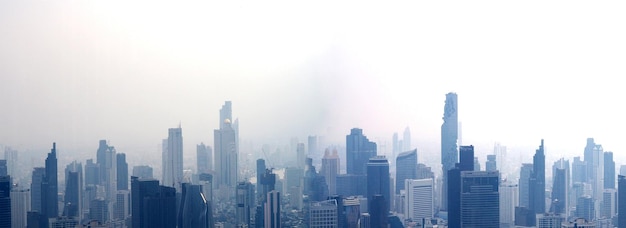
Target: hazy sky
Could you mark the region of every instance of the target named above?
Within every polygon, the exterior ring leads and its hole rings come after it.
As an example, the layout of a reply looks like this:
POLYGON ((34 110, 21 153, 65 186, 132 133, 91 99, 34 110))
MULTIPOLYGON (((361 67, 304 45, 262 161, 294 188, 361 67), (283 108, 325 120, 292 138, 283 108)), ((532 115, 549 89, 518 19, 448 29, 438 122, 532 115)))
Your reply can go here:
MULTIPOLYGON (((529 158, 543 137, 549 156, 582 156, 586 137, 593 137, 608 150, 615 151, 618 162, 623 161, 625 118, 623 78, 626 74, 626 3, 619 1, 404 1, 377 3, 349 1, 166 1, 0 1, 0 144, 45 152, 55 140, 61 150, 82 152, 94 158, 98 139, 105 139, 132 158, 148 152, 160 157, 158 144, 167 136, 167 129, 182 123, 186 157, 195 155, 195 144, 202 142, 212 145, 213 129, 217 128, 219 109, 226 99, 233 101, 233 116, 239 117, 241 138, 256 141, 285 140, 297 136, 303 141, 307 135, 327 135, 328 141, 343 142, 351 127, 361 127, 369 138, 390 139, 392 134, 410 126, 415 145, 439 142, 445 94, 451 91, 458 93, 463 143, 489 145, 479 150, 490 150, 495 141, 511 147, 528 147, 529 158)), ((429 155, 439 160, 439 150, 429 155)))

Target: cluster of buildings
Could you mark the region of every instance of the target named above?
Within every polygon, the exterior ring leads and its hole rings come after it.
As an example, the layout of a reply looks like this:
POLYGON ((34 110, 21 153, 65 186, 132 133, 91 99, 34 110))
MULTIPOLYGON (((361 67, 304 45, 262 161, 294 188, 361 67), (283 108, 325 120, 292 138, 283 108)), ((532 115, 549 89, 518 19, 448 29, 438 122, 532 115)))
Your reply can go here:
POLYGON ((472 145, 459 145, 458 95, 450 92, 446 96, 441 134, 441 174, 436 176, 430 167, 418 161, 418 150, 411 145, 410 131, 406 127, 402 139, 393 134, 392 153, 387 156, 379 155, 379 145, 368 138, 360 128, 352 128, 345 138, 345 148, 330 147, 321 154, 317 137, 308 137, 308 144, 293 142, 294 162, 279 169, 264 159, 256 159, 254 177, 246 174, 240 164, 244 156, 240 152, 238 119, 233 121, 231 101, 227 101, 220 110, 219 129, 215 129, 213 147, 201 143, 196 146, 196 172, 189 175, 183 171, 183 139, 181 127, 168 129, 168 138, 162 141, 162 172, 159 180, 155 179, 152 167, 145 165, 134 166, 130 175, 125 153, 119 153, 105 140, 100 140, 95 159, 88 159, 84 166, 75 160, 64 168, 65 188, 59 190, 56 144, 52 145, 44 166, 33 168, 29 188, 12 184, 11 174, 15 172, 16 151, 7 148, 4 160, 0 160, 0 227, 181 227, 242 227, 356 227, 360 228, 397 227, 617 227, 626 224, 626 216, 618 216, 619 210, 626 211, 626 177, 617 174, 612 152, 606 151, 590 137, 584 150, 584 160, 574 156, 573 163, 563 157, 552 164, 552 179, 546 178, 545 146, 542 139, 535 152, 532 163, 523 163, 519 169, 519 178, 508 180, 502 177, 502 147, 496 146, 494 153, 487 156, 485 166, 481 168, 472 145), (340 166, 345 158, 345 170, 340 166))

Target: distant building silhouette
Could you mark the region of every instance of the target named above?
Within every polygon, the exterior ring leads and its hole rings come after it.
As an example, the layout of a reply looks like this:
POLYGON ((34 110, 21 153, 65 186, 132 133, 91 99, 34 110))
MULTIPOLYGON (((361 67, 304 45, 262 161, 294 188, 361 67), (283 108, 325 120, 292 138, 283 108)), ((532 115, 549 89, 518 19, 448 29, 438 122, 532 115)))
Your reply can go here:
POLYGON ((215 175, 216 187, 224 186, 231 190, 230 191, 234 190, 238 179, 238 156, 239 150, 238 137, 238 133, 235 125, 231 123, 232 119, 232 105, 230 101, 226 101, 220 110, 220 129, 214 130, 214 146, 216 177, 215 175))
POLYGON ((626 176, 620 175, 618 177, 618 194, 617 198, 618 202, 617 204, 618 210, 618 220, 617 227, 625 227, 626 225, 626 216, 623 215, 626 210, 626 176))
POLYGON ((331 154, 330 149, 326 149, 324 156, 322 160, 321 174, 324 176, 329 189, 329 195, 335 195, 337 192, 337 175, 339 174, 340 166, 340 162, 338 154, 336 149, 334 149, 331 154))
POLYGON ((457 144, 459 136, 458 115, 458 97, 456 93, 448 93, 446 96, 443 119, 443 123, 441 127, 441 159, 443 172, 442 184, 441 207, 443 210, 447 210, 448 202, 448 180, 447 176, 449 170, 453 169, 458 161, 458 155, 457 144))
POLYGON ((615 169, 616 171, 615 163, 613 159, 613 152, 604 152, 604 182, 604 189, 615 189, 616 178, 615 169))
POLYGON ((23 228, 27 226, 27 214, 30 209, 30 191, 27 189, 21 189, 15 188, 10 192, 11 204, 10 210, 11 212, 11 227, 16 228, 23 228))
POLYGON ((530 183, 530 179, 533 172, 533 164, 527 163, 523 163, 520 169, 519 188, 519 203, 520 207, 524 207, 529 210, 530 202, 530 192, 529 194, 531 188, 530 183))
POLYGON ((545 204, 546 200, 545 193, 545 161, 544 142, 542 138, 540 145, 535 154, 533 158, 533 171, 529 180, 530 191, 529 192, 529 209, 533 210, 536 214, 540 214, 545 213, 545 204))
POLYGON ((213 163, 212 148, 211 146, 207 146, 203 143, 197 145, 196 149, 197 169, 197 173, 207 173, 213 170, 213 163))
POLYGON ((281 228, 281 212, 280 208, 281 206, 280 193, 275 190, 268 192, 266 197, 267 199, 264 206, 264 220, 265 228, 281 228))
POLYGON ((400 190, 405 190, 405 180, 417 179, 417 150, 415 149, 413 150, 404 152, 399 154, 396 158, 396 177, 395 179, 396 183, 395 190, 396 188, 395 194, 400 194, 400 190))
POLYGON ((263 159, 257 159, 256 162, 256 178, 257 182, 256 187, 256 201, 258 205, 262 205, 262 203, 266 193, 263 192, 263 186, 261 183, 262 178, 265 173, 266 167, 265 160, 263 159))
POLYGON ((183 142, 182 129, 180 126, 177 128, 169 128, 168 131, 167 145, 166 150, 163 151, 162 161, 163 165, 162 168, 163 172, 162 179, 162 186, 175 187, 177 192, 182 192, 181 185, 183 181, 183 142))
MULTIPOLYGON (((369 141, 367 137, 363 134, 363 130, 358 128, 352 128, 350 134, 346 136, 346 172, 351 176, 349 177, 351 183, 362 181, 360 180, 365 180, 367 173, 366 167, 369 159, 377 155, 377 147, 376 143, 369 141)), ((365 195, 367 191, 367 187, 364 184, 354 185, 354 191, 350 192, 347 192, 347 195, 365 195)))
POLYGON ((589 196, 583 196, 578 198, 577 203, 575 216, 581 218, 583 218, 588 221, 593 221, 595 218, 595 207, 593 198, 589 196))
POLYGON ((241 227, 251 227, 251 215, 252 211, 255 207, 254 193, 254 189, 253 185, 249 182, 241 182, 237 185, 236 190, 236 226, 241 227))
POLYGON ((116 178, 117 184, 117 190, 129 190, 129 179, 128 164, 126 161, 126 154, 122 153, 118 153, 117 155, 116 153, 116 167, 117 171, 116 172, 117 180, 116 178))
POLYGON ((134 176, 131 177, 132 225, 133 228, 142 228, 155 227, 172 228, 176 227, 177 222, 176 205, 176 195, 175 188, 163 186, 160 186, 158 181, 152 179, 142 180, 134 176))
POLYGON ((32 174, 31 183, 31 210, 35 212, 38 212, 41 216, 43 202, 42 201, 42 184, 44 180, 45 172, 45 168, 43 167, 35 167, 33 170, 32 174))
POLYGON ((43 224, 48 224, 48 218, 55 218, 59 216, 58 209, 58 173, 56 151, 56 143, 53 143, 53 146, 45 161, 45 174, 41 186, 41 200, 42 204, 41 209, 41 219, 46 220, 39 223, 43 224))
POLYGON ((486 169, 486 171, 495 171, 497 170, 496 155, 487 155, 487 160, 485 165, 486 169))

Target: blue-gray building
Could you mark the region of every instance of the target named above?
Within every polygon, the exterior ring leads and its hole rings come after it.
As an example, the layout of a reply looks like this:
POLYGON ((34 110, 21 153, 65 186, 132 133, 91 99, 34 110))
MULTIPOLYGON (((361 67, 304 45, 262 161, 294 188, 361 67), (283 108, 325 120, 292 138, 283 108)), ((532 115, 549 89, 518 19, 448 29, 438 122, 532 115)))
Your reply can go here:
POLYGON ((540 214, 545 213, 545 203, 546 199, 545 194, 545 163, 544 142, 543 138, 539 147, 533 157, 533 170, 529 182, 530 189, 529 192, 529 209, 533 210, 536 214, 540 214))
POLYGON ((443 172, 442 201, 442 209, 446 210, 447 205, 448 187, 447 175, 449 170, 453 169, 458 161, 458 152, 457 148, 458 136, 458 97, 456 93, 448 93, 446 96, 443 119, 443 123, 441 127, 441 159, 443 172))
POLYGON ((460 221, 461 227, 478 227, 487 228, 491 227, 495 228, 499 228, 499 175, 498 171, 489 172, 487 171, 463 171, 461 174, 461 188, 460 205, 461 217, 460 221))
POLYGON ((367 137, 363 135, 362 129, 356 128, 351 129, 351 134, 346 136, 346 154, 347 174, 362 175, 366 175, 366 166, 370 158, 371 158, 377 155, 377 148, 376 143, 369 141, 367 137))
MULTIPOLYGON (((377 157, 370 158, 367 164, 367 196, 368 202, 373 202, 373 195, 382 195, 387 211, 390 207, 391 198, 390 189, 391 188, 390 183, 389 164, 387 160, 384 156, 375 156, 377 157)), ((370 203, 368 209, 370 212, 374 205, 370 203)))
POLYGON ((399 154, 396 159, 396 186, 395 194, 399 194, 400 190, 404 190, 405 186, 405 180, 410 179, 417 179, 417 150, 416 149, 404 152, 399 154))

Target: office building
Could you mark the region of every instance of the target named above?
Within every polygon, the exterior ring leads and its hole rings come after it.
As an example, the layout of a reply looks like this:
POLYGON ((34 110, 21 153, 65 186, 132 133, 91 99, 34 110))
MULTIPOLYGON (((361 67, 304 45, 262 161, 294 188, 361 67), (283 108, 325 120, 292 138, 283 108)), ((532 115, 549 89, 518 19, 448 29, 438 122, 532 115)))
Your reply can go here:
POLYGON ((251 214, 255 204, 254 195, 254 189, 253 185, 249 182, 240 182, 236 188, 236 226, 241 227, 251 227, 251 214))
MULTIPOLYGON (((210 212, 207 200, 202 191, 202 185, 194 185, 187 183, 182 183, 182 193, 180 206, 178 212, 179 212, 178 219, 178 228, 209 228, 209 222, 212 221, 210 212)), ((253 190, 251 186, 249 190, 253 190)))
POLYGON ((496 228, 500 226, 499 211, 499 174, 497 171, 493 172, 479 171, 463 171, 461 174, 461 185, 460 208, 461 214, 460 219, 461 227, 491 227, 496 228))
POLYGON ((183 181, 183 144, 182 129, 180 126, 177 128, 172 128, 168 129, 168 134, 166 150, 163 151, 162 161, 163 165, 162 186, 175 187, 177 192, 182 192, 181 185, 183 181))
POLYGON ((47 219, 50 218, 55 218, 59 216, 58 209, 58 171, 57 166, 56 147, 56 143, 53 143, 53 146, 45 161, 45 174, 41 186, 41 211, 42 219, 46 220, 43 224, 47 224, 47 219))
POLYGON ((208 146, 207 146, 203 143, 197 145, 196 157, 197 161, 197 173, 207 173, 213 170, 213 164, 212 147, 208 146))
POLYGON ((317 202, 312 202, 309 209, 308 228, 325 228, 340 227, 338 219, 339 217, 337 201, 335 198, 330 200, 323 201, 317 202))
MULTIPOLYGON (((417 176, 417 150, 415 149, 413 150, 404 152, 399 154, 396 158, 396 175, 395 182, 396 180, 395 190, 396 188, 395 194, 400 194, 400 190, 405 190, 405 180, 418 179, 417 176)), ((424 178, 418 178, 421 179, 426 179, 424 178)))
POLYGON ((487 171, 495 171, 497 170, 496 155, 494 154, 490 155, 487 155, 487 160, 485 164, 486 170, 487 171))
POLYGON ((85 167, 84 184, 85 186, 90 185, 100 185, 100 169, 98 164, 93 162, 93 159, 88 159, 87 158, 85 167))
POLYGON ((587 195, 579 198, 578 197, 575 216, 581 218, 583 218, 588 221, 593 221, 595 218, 595 208, 594 199, 587 195))
POLYGON ((618 204, 617 202, 618 218, 618 222, 616 225, 619 227, 625 227, 626 225, 626 216, 620 216, 619 212, 623 212, 626 211, 626 176, 622 175, 618 175, 618 194, 617 198, 618 204))
POLYGON ((448 183, 447 179, 448 171, 454 168, 456 163, 458 162, 458 155, 457 144, 459 135, 458 130, 459 130, 458 121, 458 97, 456 93, 447 93, 445 102, 443 120, 444 121, 441 127, 441 158, 443 173, 442 185, 441 206, 443 210, 446 210, 448 203, 447 199, 448 195, 448 183))
POLYGON ((101 198, 96 198, 90 202, 89 215, 89 219, 97 221, 100 224, 104 224, 109 220, 108 216, 109 214, 107 202, 105 199, 101 198))
POLYGON ((448 171, 447 180, 447 186, 449 186, 447 193, 447 197, 448 223, 449 227, 461 227, 461 218, 462 214, 461 207, 461 199, 462 173, 466 171, 473 171, 474 166, 473 161, 474 155, 473 146, 461 146, 460 155, 460 163, 455 164, 455 168, 448 171))
POLYGON ((322 160, 321 174, 324 176, 329 189, 329 195, 335 195, 337 192, 336 188, 337 184, 336 183, 338 173, 339 175, 340 166, 340 162, 338 154, 335 148, 331 154, 329 150, 330 149, 326 149, 324 156, 322 160))
POLYGON ((366 175, 366 166, 370 158, 376 156, 377 152, 377 148, 376 143, 369 141, 367 137, 363 135, 362 129, 356 128, 352 128, 350 135, 346 135, 346 156, 347 174, 360 175, 366 175))
POLYGON ((434 218, 434 180, 430 178, 426 179, 421 179, 417 180, 409 179, 405 180, 406 203, 405 204, 405 217, 414 221, 420 221, 425 218, 426 219, 434 218))
POLYGON ((567 187, 568 189, 565 170, 560 168, 556 168, 553 172, 553 186, 552 190, 551 203, 549 212, 556 214, 565 214, 567 207, 567 187))
POLYGON ((305 148, 305 144, 303 143, 297 143, 296 149, 297 159, 296 166, 301 169, 304 169, 306 160, 305 148))
POLYGON ((262 178, 265 173, 266 169, 265 159, 257 159, 256 164, 256 181, 257 179, 256 190, 257 195, 256 199, 261 206, 262 200, 265 196, 264 195, 263 189, 263 185, 261 183, 262 178))
POLYGON ((12 218, 11 187, 12 185, 10 176, 6 175, 0 177, 0 227, 7 227, 7 228, 12 226, 12 218))
MULTIPOLYGON (((327 185, 326 181, 324 176, 317 173, 315 168, 312 164, 312 159, 307 157, 306 161, 306 165, 305 172, 303 180, 303 194, 307 196, 310 201, 321 201, 326 200, 329 194, 327 185)), ((366 189, 364 186, 360 188, 366 189)))
POLYGON ((278 191, 274 190, 269 192, 268 192, 266 197, 267 199, 264 206, 264 228, 280 228, 281 226, 280 205, 281 207, 280 194, 278 191))
POLYGON ((235 126, 231 123, 232 113, 231 101, 226 101, 220 110, 220 129, 214 130, 214 148, 216 176, 215 175, 216 183, 216 187, 224 186, 232 190, 237 185, 238 175, 238 153, 239 151, 238 136, 235 126))
POLYGON ((117 221, 122 221, 126 219, 130 214, 131 209, 130 208, 130 191, 128 190, 118 190, 116 194, 116 200, 114 206, 113 219, 117 221))
MULTIPOLYGON (((370 158, 367 164, 367 196, 368 202, 373 202, 373 195, 382 195, 383 199, 386 203, 386 208, 389 209, 391 204, 390 183, 389 164, 387 160, 384 156, 375 156, 377 157, 370 158)), ((367 210, 371 211, 372 204, 370 204, 367 210)))
POLYGON ((204 197, 207 202, 207 209, 208 219, 207 223, 209 227, 209 228, 213 228, 214 224, 213 211, 214 206, 213 193, 213 176, 210 174, 206 173, 203 173, 199 174, 199 184, 202 188, 201 189, 204 197))
POLYGON ((586 220, 583 218, 577 218, 572 221, 564 221, 561 226, 561 228, 594 228, 596 227, 596 223, 591 221, 586 220))
POLYGON ((529 180, 530 191, 529 192, 529 209, 533 210, 536 214, 540 214, 545 213, 546 204, 545 189, 545 161, 544 142, 542 138, 540 145, 535 154, 533 158, 533 171, 529 180))
POLYGON ((537 223, 537 228, 561 228, 562 222, 566 221, 565 220, 565 217, 561 214, 555 214, 552 213, 548 214, 537 214, 536 220, 537 219, 536 225, 537 223))
POLYGON ((10 147, 6 147, 4 153, 4 159, 6 160, 7 164, 7 173, 4 175, 8 175, 15 179, 16 177, 19 178, 19 176, 17 172, 18 168, 18 163, 17 165, 18 159, 18 151, 13 149, 10 147))
POLYGON ((66 181, 65 198, 63 215, 67 217, 76 217, 80 216, 82 209, 81 201, 82 193, 81 195, 82 189, 79 183, 80 182, 79 173, 73 171, 66 172, 66 181))
POLYGON ((601 218, 609 218, 607 219, 613 218, 616 214, 617 216, 617 207, 616 209, 617 201, 617 190, 615 189, 605 189, 603 193, 603 199, 602 203, 601 214, 600 213, 601 218))
POLYGON ((158 181, 150 179, 144 180, 139 179, 136 177, 131 177, 131 201, 132 227, 135 228, 161 227, 168 228, 175 228, 177 223, 176 204, 176 192, 175 188, 164 186, 160 186, 158 181))
POLYGON ((45 168, 43 167, 35 167, 32 173, 31 186, 31 210, 34 211, 41 213, 42 211, 42 185, 45 174, 45 168))
POLYGON ((572 173, 571 175, 572 183, 581 182, 579 183, 586 182, 587 180, 587 173, 586 175, 587 170, 587 166, 585 161, 581 161, 579 157, 574 157, 574 159, 572 165, 572 173))
POLYGON ((317 136, 308 136, 307 145, 308 146, 307 151, 307 157, 312 158, 315 160, 319 160, 320 157, 321 159, 321 156, 319 156, 319 137, 317 136))
POLYGON ((11 212, 11 228, 23 228, 27 226, 27 214, 31 209, 30 197, 31 197, 29 189, 14 189, 10 192, 11 204, 10 210, 11 212))
POLYGON ((530 179, 533 172, 533 164, 525 163, 523 163, 520 169, 519 188, 519 201, 520 207, 522 207, 529 208, 530 204, 529 202, 530 192, 529 194, 530 188, 530 179))
POLYGON ((519 192, 518 185, 508 184, 502 184, 499 188, 499 192, 500 196, 499 200, 500 204, 500 227, 511 227, 515 225, 515 208, 519 206, 519 192))
POLYGON ((141 179, 150 179, 154 178, 153 173, 153 168, 149 166, 145 165, 140 165, 138 166, 134 166, 133 168, 133 172, 132 176, 135 176, 141 179))
POLYGON ((123 153, 120 153, 116 154, 116 162, 117 190, 129 190, 129 181, 128 164, 126 161, 126 155, 123 153))
POLYGON ((387 227, 388 224, 389 204, 382 194, 375 194, 368 198, 368 212, 370 216, 370 220, 369 221, 370 227, 387 227))
POLYGON ((604 182, 604 189, 615 189, 616 177, 615 171, 616 171, 615 163, 613 159, 613 152, 604 152, 604 168, 603 172, 604 178, 603 184, 604 182))

